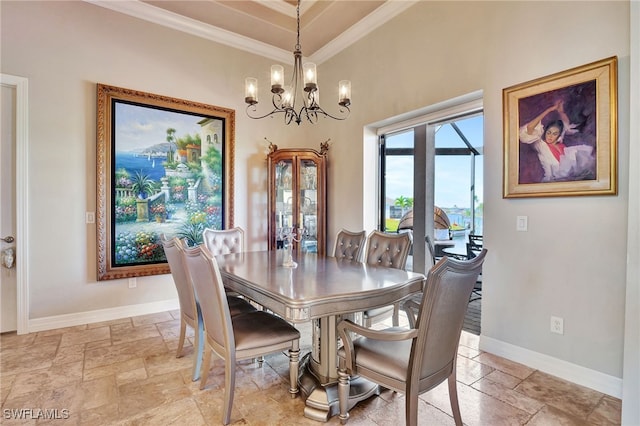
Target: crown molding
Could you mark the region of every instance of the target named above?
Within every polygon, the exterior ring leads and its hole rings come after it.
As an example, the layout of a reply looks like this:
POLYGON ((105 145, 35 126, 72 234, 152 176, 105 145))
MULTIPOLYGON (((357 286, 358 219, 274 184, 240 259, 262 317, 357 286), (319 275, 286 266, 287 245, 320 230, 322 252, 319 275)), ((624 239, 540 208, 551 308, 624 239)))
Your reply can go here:
POLYGON ((350 28, 310 56, 309 59, 319 64, 329 59, 348 47, 409 8, 420 0, 409 0, 405 1, 395 0, 390 0, 359 21, 350 28))
POLYGON ((93 0, 82 0, 88 3, 173 29, 252 53, 282 62, 290 62, 292 54, 288 51, 217 27, 206 24, 142 2, 137 0, 125 1, 93 0))
MULTIPOLYGON (((137 0, 118 1, 106 0, 82 0, 85 2, 196 36, 278 61, 287 63, 291 61, 291 51, 278 48, 260 41, 225 30, 166 10, 137 0)), ((401 13, 420 0, 389 0, 308 58, 319 65, 401 13)), ((311 2, 303 2, 304 7, 311 7, 311 2)), ((276 4, 279 2, 264 2, 276 4)))

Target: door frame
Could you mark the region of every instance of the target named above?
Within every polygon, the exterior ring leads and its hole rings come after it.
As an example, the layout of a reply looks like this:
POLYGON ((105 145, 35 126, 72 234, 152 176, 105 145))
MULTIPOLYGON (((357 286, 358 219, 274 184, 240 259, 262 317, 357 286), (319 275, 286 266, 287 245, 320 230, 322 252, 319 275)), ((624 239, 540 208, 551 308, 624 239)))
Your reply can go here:
POLYGON ((29 150, 28 113, 28 78, 4 74, 0 74, 0 82, 2 86, 11 88, 16 91, 15 117, 16 123, 15 145, 16 155, 15 173, 16 201, 15 209, 16 219, 16 275, 17 293, 16 297, 17 309, 17 334, 25 334, 29 332, 28 325, 29 302, 28 273, 28 220, 29 216, 28 207, 28 154, 29 150))

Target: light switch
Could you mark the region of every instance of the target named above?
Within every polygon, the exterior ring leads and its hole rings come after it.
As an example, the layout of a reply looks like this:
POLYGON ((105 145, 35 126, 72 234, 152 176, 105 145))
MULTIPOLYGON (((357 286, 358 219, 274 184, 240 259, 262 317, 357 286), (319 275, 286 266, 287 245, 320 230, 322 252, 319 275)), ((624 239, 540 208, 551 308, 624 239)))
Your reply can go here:
POLYGON ((528 229, 528 217, 526 216, 517 216, 517 220, 516 229, 518 231, 527 231, 528 229))

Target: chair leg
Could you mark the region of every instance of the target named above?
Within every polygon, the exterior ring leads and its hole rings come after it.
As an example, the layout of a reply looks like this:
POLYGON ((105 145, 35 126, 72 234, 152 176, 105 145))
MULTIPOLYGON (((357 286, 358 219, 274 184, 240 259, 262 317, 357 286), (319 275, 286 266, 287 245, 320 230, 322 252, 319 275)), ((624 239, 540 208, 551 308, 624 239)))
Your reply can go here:
POLYGON ((399 303, 395 303, 394 305, 392 317, 392 324, 394 327, 398 327, 399 325, 399 315, 400 307, 399 303))
POLYGON ((342 425, 344 425, 348 422, 349 418, 348 407, 348 399, 350 391, 350 375, 347 373, 345 368, 338 368, 338 386, 339 408, 339 418, 342 425))
POLYGON ((299 341, 297 340, 293 342, 292 347, 289 351, 289 363, 290 385, 289 393, 291 394, 291 398, 295 398, 299 391, 298 385, 299 365, 299 341))
POLYGON ((182 317, 181 316, 180 325, 180 332, 177 350, 176 353, 176 358, 178 358, 182 357, 182 352, 186 335, 186 323, 182 317))
POLYGON ((456 377, 455 364, 454 366, 454 370, 448 378, 448 385, 450 401, 454 419, 456 426, 463 426, 458 400, 457 391, 456 377))
POLYGON ((418 408, 419 403, 418 398, 418 394, 419 393, 415 392, 410 394, 405 395, 405 418, 406 426, 417 426, 418 408))
POLYGON ((204 389, 208 376, 210 368, 210 364, 212 351, 208 346, 204 351, 204 357, 203 362, 201 367, 200 382, 200 390, 204 389))
POLYGON ((235 385, 235 357, 232 356, 225 360, 225 400, 223 418, 223 424, 227 426, 230 422, 232 408, 233 404, 235 385))
POLYGON ((203 322, 200 311, 198 309, 198 316, 197 329, 193 331, 195 332, 194 351, 195 351, 192 377, 192 381, 197 381, 200 377, 200 372, 202 365, 203 356, 204 348, 204 327, 203 322))

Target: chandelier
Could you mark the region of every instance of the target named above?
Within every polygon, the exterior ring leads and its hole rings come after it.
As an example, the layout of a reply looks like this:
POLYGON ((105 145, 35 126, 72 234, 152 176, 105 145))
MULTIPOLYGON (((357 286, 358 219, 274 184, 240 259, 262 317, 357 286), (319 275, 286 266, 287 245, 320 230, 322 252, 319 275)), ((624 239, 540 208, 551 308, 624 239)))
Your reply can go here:
POLYGON ((338 102, 340 115, 336 116, 327 113, 319 104, 319 91, 317 83, 316 64, 309 62, 302 64, 302 55, 300 41, 300 0, 298 0, 297 9, 297 42, 295 46, 293 72, 290 85, 284 86, 284 68, 280 65, 271 65, 271 87, 273 110, 265 115, 257 115, 256 106, 258 102, 258 86, 256 78, 251 77, 245 78, 245 101, 247 105, 247 115, 253 119, 260 119, 283 113, 285 124, 295 123, 299 124, 305 119, 312 123, 317 122, 318 116, 323 116, 338 120, 343 120, 347 118, 350 112, 351 82, 347 80, 340 80, 338 86, 338 102))

